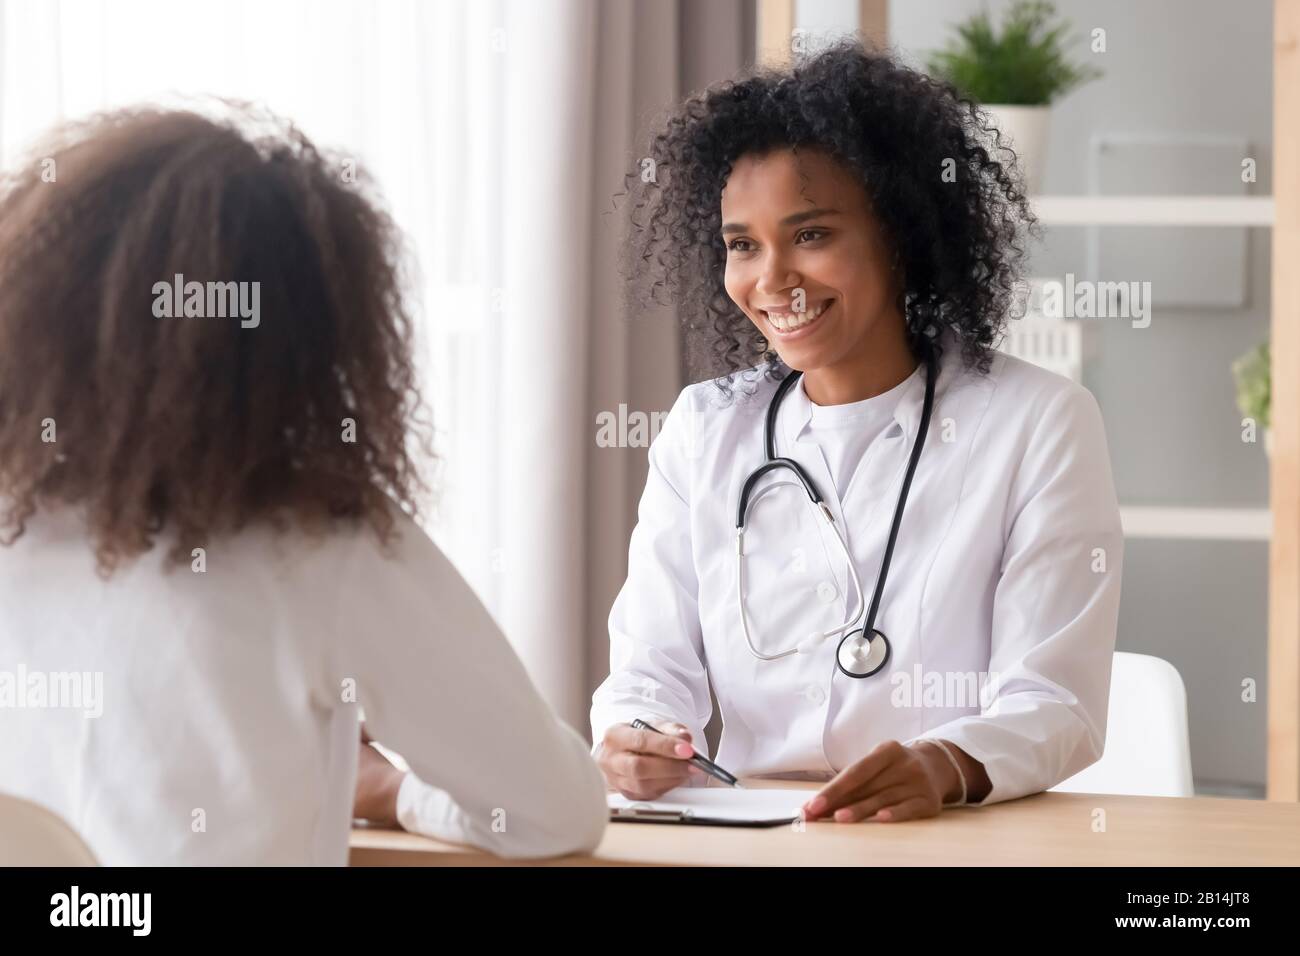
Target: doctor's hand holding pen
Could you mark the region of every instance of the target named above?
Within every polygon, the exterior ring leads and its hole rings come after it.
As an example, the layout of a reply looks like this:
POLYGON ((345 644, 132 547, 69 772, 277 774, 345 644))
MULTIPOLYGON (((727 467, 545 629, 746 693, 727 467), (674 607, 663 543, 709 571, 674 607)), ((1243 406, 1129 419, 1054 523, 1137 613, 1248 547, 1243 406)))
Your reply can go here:
POLYGON ((628 723, 618 723, 608 727, 596 760, 609 786, 632 800, 652 800, 676 787, 703 780, 708 775, 689 762, 695 755, 691 735, 685 726, 669 721, 650 724, 653 729, 636 727, 628 723))

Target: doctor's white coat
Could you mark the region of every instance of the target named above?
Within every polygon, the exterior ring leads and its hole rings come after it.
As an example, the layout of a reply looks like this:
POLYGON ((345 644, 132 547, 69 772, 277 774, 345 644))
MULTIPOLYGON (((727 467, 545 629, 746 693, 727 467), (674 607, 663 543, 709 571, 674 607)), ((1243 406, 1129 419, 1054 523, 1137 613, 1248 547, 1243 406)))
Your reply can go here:
MULTIPOLYGON (((628 576, 610 614, 611 673, 594 695, 591 719, 597 750, 607 726, 639 716, 683 723, 703 753, 713 686, 724 723, 716 761, 735 774, 829 778, 888 739, 945 738, 982 762, 993 785, 984 805, 1047 789, 1095 762, 1103 750, 1121 584, 1123 539, 1101 414, 1087 389, 1027 362, 996 352, 988 375, 966 369, 950 338, 941 363, 930 430, 908 498, 876 626, 890 638, 893 653, 884 671, 858 680, 836 672, 836 638, 812 652, 764 663, 747 649, 737 608, 735 526, 739 486, 763 458, 763 418, 775 385, 751 372, 726 398, 710 380, 684 389, 651 448, 649 473, 630 547, 628 576)), ((791 648, 811 632, 844 623, 856 601, 843 557, 831 533, 800 490, 783 486, 752 506, 745 538, 746 606, 755 643, 766 654, 791 648)), ((837 494, 823 452, 807 432, 811 406, 801 384, 786 396, 777 421, 777 453, 800 461, 819 488, 847 540, 869 602, 923 404, 925 368, 922 364, 903 387, 893 420, 860 461, 845 502, 837 494)), ((790 479, 789 472, 777 472, 759 485, 790 479)))

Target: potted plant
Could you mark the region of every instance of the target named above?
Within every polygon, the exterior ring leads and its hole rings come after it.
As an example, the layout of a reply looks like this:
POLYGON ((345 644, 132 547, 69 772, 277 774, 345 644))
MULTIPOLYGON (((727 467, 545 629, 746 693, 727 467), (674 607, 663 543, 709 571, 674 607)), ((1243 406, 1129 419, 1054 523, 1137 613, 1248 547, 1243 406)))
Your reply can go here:
POLYGON ((1232 369, 1236 384, 1236 403, 1242 415, 1255 421, 1258 428, 1263 430, 1265 452, 1271 454, 1271 438, 1270 417, 1271 395, 1270 344, 1266 342, 1233 361, 1232 369))
POLYGON ((945 50, 931 54, 926 65, 932 75, 953 85, 958 91, 981 105, 991 123, 1015 149, 1026 191, 1035 194, 1041 187, 1051 103, 1077 87, 1102 75, 1098 68, 1072 63, 1065 54, 1067 22, 1058 22, 1055 7, 1045 0, 1015 0, 1007 10, 999 32, 984 9, 956 27, 956 35, 945 50))

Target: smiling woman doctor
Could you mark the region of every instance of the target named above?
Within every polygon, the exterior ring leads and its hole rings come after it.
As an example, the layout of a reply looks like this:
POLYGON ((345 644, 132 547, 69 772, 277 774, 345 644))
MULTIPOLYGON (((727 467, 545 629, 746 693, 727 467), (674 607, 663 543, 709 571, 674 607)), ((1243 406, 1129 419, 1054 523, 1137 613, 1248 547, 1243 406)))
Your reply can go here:
POLYGON ((685 759, 705 747, 713 687, 724 724, 716 762, 734 774, 828 781, 803 809, 809 819, 897 821, 935 815, 944 805, 993 803, 1047 789, 1097 760, 1103 749, 1124 544, 1101 417, 1091 393, 1064 378, 995 351, 1024 257, 1020 240, 1030 215, 1013 173, 979 146, 978 113, 950 89, 856 44, 844 43, 782 72, 764 72, 710 89, 683 104, 652 138, 657 181, 638 186, 626 252, 645 296, 706 318, 712 350, 732 374, 684 390, 654 443, 624 584, 610 615, 611 673, 592 699, 594 752, 610 787, 639 800, 703 778, 685 759), (640 716, 666 732, 657 735, 628 725, 640 716))

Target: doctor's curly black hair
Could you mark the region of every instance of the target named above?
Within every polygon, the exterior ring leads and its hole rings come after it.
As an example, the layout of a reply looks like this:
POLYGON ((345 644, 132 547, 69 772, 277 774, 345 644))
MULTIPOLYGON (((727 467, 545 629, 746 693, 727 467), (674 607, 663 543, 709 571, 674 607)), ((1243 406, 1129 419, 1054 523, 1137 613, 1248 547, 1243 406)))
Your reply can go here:
POLYGON ((728 296, 724 287, 726 248, 720 234, 720 196, 734 164, 741 156, 783 148, 823 150, 859 176, 886 237, 897 251, 903 273, 902 309, 914 351, 921 355, 943 326, 953 329, 966 365, 986 373, 1017 287, 1025 255, 1023 232, 1036 229, 1013 155, 976 105, 948 85, 900 64, 892 55, 846 39, 783 70, 762 69, 714 86, 682 102, 652 134, 647 153, 654 176, 642 176, 645 160, 627 177, 633 200, 622 259, 632 303, 678 305, 689 330, 702 330, 701 356, 726 392, 728 374, 771 360, 770 376, 781 367, 770 344, 728 296))

